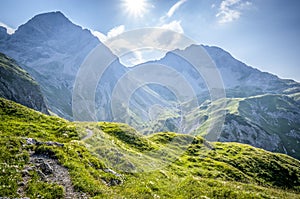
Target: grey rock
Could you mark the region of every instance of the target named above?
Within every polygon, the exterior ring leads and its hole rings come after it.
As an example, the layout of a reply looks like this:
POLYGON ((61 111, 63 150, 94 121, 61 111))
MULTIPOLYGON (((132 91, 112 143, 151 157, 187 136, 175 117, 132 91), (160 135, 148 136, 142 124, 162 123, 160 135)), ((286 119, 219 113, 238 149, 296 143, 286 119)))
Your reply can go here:
POLYGON ((119 185, 123 183, 122 176, 122 175, 118 173, 111 169, 107 168, 102 171, 104 171, 108 173, 110 173, 114 175, 115 176, 117 177, 115 178, 107 180, 109 181, 104 181, 104 183, 105 183, 109 186, 114 186, 119 185))
POLYGON ((30 176, 30 175, 29 171, 25 169, 25 170, 22 171, 22 177, 29 176, 30 176))
POLYGON ((37 173, 43 181, 46 181, 47 178, 46 175, 40 170, 35 171, 37 172, 37 173))
POLYGON ((37 142, 38 141, 33 138, 26 138, 26 143, 29 145, 36 145, 37 142))
POLYGON ((118 179, 112 179, 108 182, 108 186, 114 186, 122 184, 122 181, 118 179))
POLYGON ((22 181, 18 183, 18 186, 25 186, 26 185, 25 182, 22 181))
POLYGON ((105 172, 114 174, 116 176, 121 177, 122 175, 118 173, 111 169, 107 168, 103 170, 105 171, 105 172))
POLYGON ((50 141, 45 142, 46 145, 51 146, 57 146, 62 147, 65 145, 62 143, 50 141))
POLYGON ((43 142, 35 140, 37 139, 31 138, 25 138, 27 144, 30 145, 42 145, 44 144, 49 146, 53 146, 64 147, 64 144, 59 142, 49 141, 43 142))
POLYGON ((53 169, 52 168, 47 162, 43 161, 38 165, 40 169, 41 169, 44 174, 48 175, 53 173, 53 169))

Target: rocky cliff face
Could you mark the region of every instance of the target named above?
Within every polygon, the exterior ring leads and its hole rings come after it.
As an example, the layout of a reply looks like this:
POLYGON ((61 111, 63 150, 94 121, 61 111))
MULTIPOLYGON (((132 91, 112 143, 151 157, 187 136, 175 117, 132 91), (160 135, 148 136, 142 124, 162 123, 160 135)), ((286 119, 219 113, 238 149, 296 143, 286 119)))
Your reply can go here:
MULTIPOLYGON (((255 146, 257 142, 260 146, 258 147, 264 148, 268 150, 273 151, 284 153, 300 159, 300 113, 300 108, 299 104, 294 100, 288 96, 284 95, 280 95, 265 95, 250 97, 239 101, 238 114, 242 117, 244 121, 248 122, 252 127, 259 126, 261 130, 256 131, 259 136, 266 136, 270 138, 268 139, 260 138, 253 142, 250 143, 255 146)), ((249 133, 246 138, 252 136, 249 133)), ((237 132, 239 128, 235 128, 237 132)))
POLYGON ((264 129, 260 126, 249 121, 244 119, 244 118, 237 115, 227 115, 223 130, 221 135, 219 139, 219 141, 224 142, 235 142, 244 143, 271 151, 279 151, 281 140, 279 136, 277 134, 269 133, 264 129))
MULTIPOLYGON (((271 151, 276 152, 284 153, 299 159, 300 149, 300 108, 299 103, 289 96, 280 94, 265 94, 244 98, 230 98, 226 99, 226 105, 224 108, 225 114, 226 112, 223 128, 218 140, 222 142, 237 142, 244 143, 271 151)), ((203 128, 209 123, 209 116, 202 124, 197 133, 204 135, 203 133, 207 129, 203 128)), ((200 115, 209 115, 209 109, 213 106, 212 104, 207 106, 204 110, 200 110, 196 113, 200 115)))
POLYGON ((2 97, 16 102, 28 107, 44 113, 48 114, 48 110, 41 91, 36 81, 25 71, 18 66, 14 60, 1 53, 0 54, 0 97, 2 97))

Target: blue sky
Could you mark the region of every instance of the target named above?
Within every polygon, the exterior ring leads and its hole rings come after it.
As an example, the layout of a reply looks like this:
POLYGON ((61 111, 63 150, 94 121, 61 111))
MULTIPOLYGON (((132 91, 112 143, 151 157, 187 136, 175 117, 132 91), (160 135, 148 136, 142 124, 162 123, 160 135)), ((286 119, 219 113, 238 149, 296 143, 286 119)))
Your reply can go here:
POLYGON ((1 0, 0 15, 0 25, 9 27, 15 29, 20 25, 25 23, 36 14, 58 10, 62 12, 74 23, 91 30, 97 35, 104 39, 129 30, 146 27, 163 27, 172 29, 182 33, 201 44, 218 46, 230 52, 234 57, 251 66, 277 75, 283 78, 291 78, 300 81, 300 1, 296 0, 180 0, 1 0))

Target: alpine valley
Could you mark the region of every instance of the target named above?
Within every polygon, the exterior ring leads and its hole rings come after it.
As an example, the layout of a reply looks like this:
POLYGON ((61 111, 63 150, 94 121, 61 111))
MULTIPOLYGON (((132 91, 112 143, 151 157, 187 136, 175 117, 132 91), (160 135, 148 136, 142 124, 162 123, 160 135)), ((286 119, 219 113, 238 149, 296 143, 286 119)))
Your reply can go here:
MULTIPOLYGON (((135 92, 131 101, 130 124, 126 124, 129 117, 122 115, 116 119, 111 109, 111 96, 118 80, 128 72, 140 66, 125 67, 115 55, 88 30, 74 24, 60 12, 52 12, 37 15, 21 26, 12 34, 7 34, 5 27, 0 27, 0 143, 0 197, 61 198, 300 198, 300 83, 292 80, 281 79, 272 74, 260 71, 237 60, 221 48, 194 44, 184 49, 167 52, 163 58, 145 63, 167 65, 184 76, 196 92, 198 105, 187 116, 187 121, 184 128, 180 127, 180 110, 176 97, 164 87, 156 85, 147 85, 135 92), (93 49, 101 44, 108 56, 113 57, 114 61, 106 71, 95 89, 95 98, 97 122, 87 121, 83 114, 80 122, 73 114, 72 100, 75 82, 82 63, 93 49), (226 97, 213 102, 205 81, 186 60, 177 55, 178 51, 192 55, 201 48, 205 50, 216 66, 223 81, 226 97), (162 107, 173 105, 168 114, 156 114, 158 126, 148 126, 155 134, 139 133, 140 127, 147 125, 140 119, 148 115, 139 114, 147 112, 157 103, 162 107), (210 140, 209 124, 215 116, 212 112, 224 114, 224 122, 216 140, 210 140), (181 129, 193 129, 192 133, 186 133, 181 129)), ((179 104, 184 107, 190 104, 179 104)))

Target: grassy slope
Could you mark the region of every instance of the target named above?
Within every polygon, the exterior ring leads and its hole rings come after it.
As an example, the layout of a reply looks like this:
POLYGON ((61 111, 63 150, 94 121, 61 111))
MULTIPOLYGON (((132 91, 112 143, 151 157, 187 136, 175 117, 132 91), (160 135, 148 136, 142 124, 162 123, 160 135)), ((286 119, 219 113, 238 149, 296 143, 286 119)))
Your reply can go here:
MULTIPOLYGON (((0 99, 0 140, 1 144, 0 167, 0 196, 19 197, 17 193, 18 183, 22 178, 21 172, 23 168, 29 161, 31 150, 36 154, 40 154, 55 158, 68 169, 76 190, 84 192, 95 198, 219 198, 300 198, 300 162, 288 156, 269 152, 246 145, 234 143, 208 143, 203 138, 171 133, 158 133, 147 137, 140 135, 133 129, 123 124, 111 123, 72 123, 56 117, 47 116, 7 100, 0 99), (64 147, 41 145, 27 145, 25 137, 35 138, 40 141, 55 141, 64 143, 64 147), (105 172, 106 166, 123 175, 121 177, 105 172), (90 129, 93 133, 92 137, 79 141, 87 133, 86 129, 90 129), (107 186, 113 180, 123 181, 121 185, 107 186)), ((39 195, 47 198, 59 198, 63 196, 62 186, 43 182, 33 171, 31 181, 27 186, 25 195, 35 199, 39 195)))
MULTIPOLYGON (((70 174, 73 179, 73 184, 78 191, 86 192, 92 195, 101 193, 101 186, 104 187, 102 180, 107 181, 114 176, 103 172, 104 165, 100 160, 90 153, 82 143, 78 141, 78 133, 74 124, 60 118, 52 116, 48 116, 32 110, 8 100, 0 98, 0 140, 1 144, 0 175, 0 196, 8 196, 15 197, 19 195, 17 194, 18 184, 22 177, 22 170, 25 165, 29 164, 29 152, 33 151, 35 155, 43 155, 58 159, 60 163, 69 169, 70 174), (27 145, 25 138, 34 138, 41 142, 54 141, 64 143, 64 147, 50 146, 44 144, 40 145, 27 145)), ((54 193, 61 192, 62 187, 58 185, 47 185, 41 179, 34 179, 26 187, 26 196, 35 198, 39 195, 49 198, 60 198, 54 193)), ((37 172, 33 172, 31 176, 37 176, 37 172)))

